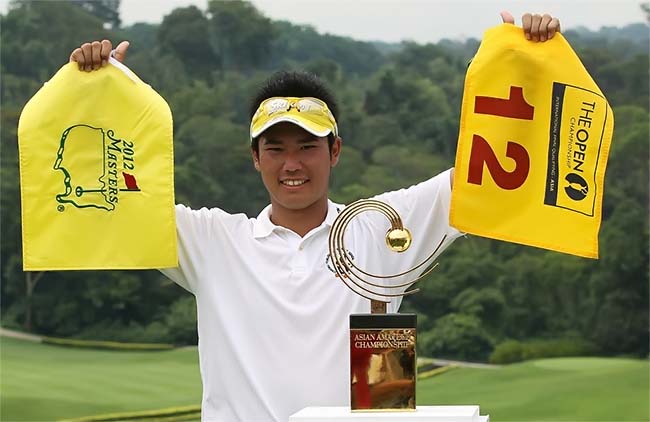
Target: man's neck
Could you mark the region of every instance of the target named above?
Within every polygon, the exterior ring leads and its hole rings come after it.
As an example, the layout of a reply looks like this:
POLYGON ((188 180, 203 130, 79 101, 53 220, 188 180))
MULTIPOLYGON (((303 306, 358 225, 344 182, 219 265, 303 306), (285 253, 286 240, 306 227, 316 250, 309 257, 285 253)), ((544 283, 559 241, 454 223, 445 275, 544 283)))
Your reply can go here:
POLYGON ((328 212, 328 205, 327 198, 315 203, 304 209, 294 210, 279 206, 272 203, 270 218, 275 225, 284 227, 294 232, 303 237, 312 230, 322 224, 326 217, 328 212))

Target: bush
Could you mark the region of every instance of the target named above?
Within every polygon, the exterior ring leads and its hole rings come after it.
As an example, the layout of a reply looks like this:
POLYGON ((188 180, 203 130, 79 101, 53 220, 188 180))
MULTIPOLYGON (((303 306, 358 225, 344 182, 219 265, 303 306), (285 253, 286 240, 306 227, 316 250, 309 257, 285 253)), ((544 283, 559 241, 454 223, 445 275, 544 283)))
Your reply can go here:
POLYGON ((171 344, 158 344, 136 343, 124 343, 105 341, 79 340, 80 339, 68 339, 48 337, 42 337, 42 343, 61 346, 100 349, 133 351, 171 350, 175 347, 171 344))
POLYGON ((508 340, 497 345, 491 354, 489 360, 490 363, 497 364, 505 364, 517 362, 524 360, 524 349, 521 343, 515 340, 508 340))
POLYGON ((434 356, 440 358, 444 358, 477 361, 485 361, 492 349, 492 343, 482 326, 480 320, 476 316, 456 313, 450 313, 436 320, 432 329, 423 333, 420 337, 418 344, 420 353, 426 356, 434 356))
POLYGON ((173 341, 170 337, 168 328, 161 321, 154 321, 146 325, 139 324, 133 321, 126 323, 119 321, 110 321, 106 320, 89 326, 73 337, 84 340, 90 340, 111 341, 129 343, 172 343, 173 341))
POLYGON ((582 339, 553 339, 551 340, 536 340, 526 343, 524 350, 524 360, 555 357, 576 356, 595 355, 596 347, 591 343, 582 339))
POLYGON ((496 346, 489 359, 490 363, 499 364, 504 364, 518 362, 526 360, 557 357, 594 355, 597 350, 594 344, 579 338, 571 338, 569 339, 556 339, 534 340, 523 343, 515 340, 507 340, 496 346))
POLYGON ((198 343, 196 304, 194 296, 190 295, 185 295, 173 303, 164 317, 164 325, 168 332, 168 340, 178 345, 197 345, 198 343))

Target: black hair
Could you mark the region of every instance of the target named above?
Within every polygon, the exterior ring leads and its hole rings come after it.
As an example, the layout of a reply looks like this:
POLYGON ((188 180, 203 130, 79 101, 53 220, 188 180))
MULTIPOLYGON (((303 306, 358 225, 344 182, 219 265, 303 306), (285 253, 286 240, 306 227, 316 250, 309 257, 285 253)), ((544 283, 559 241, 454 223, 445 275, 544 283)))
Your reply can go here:
MULTIPOLYGON (((265 100, 272 97, 312 97, 317 98, 326 103, 335 118, 338 122, 338 106, 332 93, 322 80, 315 75, 311 73, 303 71, 279 71, 270 76, 260 88, 251 100, 249 108, 249 118, 252 119, 260 104, 265 100)), ((251 148, 257 153, 259 153, 259 137, 253 139, 251 143, 251 148)), ((328 144, 331 152, 331 150, 335 137, 331 133, 328 137, 328 144)))

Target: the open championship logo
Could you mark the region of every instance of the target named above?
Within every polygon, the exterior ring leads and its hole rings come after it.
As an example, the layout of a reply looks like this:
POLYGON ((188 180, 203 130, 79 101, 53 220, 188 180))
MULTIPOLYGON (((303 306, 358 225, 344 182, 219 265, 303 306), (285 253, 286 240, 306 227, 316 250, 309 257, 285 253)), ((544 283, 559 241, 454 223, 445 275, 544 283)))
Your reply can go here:
POLYGON ((63 184, 64 192, 56 195, 56 200, 59 204, 57 208, 60 212, 64 210, 63 204, 69 204, 77 208, 92 208, 114 211, 123 193, 140 192, 136 177, 134 142, 116 138, 113 130, 107 130, 83 124, 78 124, 65 129, 61 136, 60 143, 53 169, 63 172, 63 184))
POLYGON ((565 180, 569 184, 564 188, 567 195, 572 199, 576 201, 580 201, 584 199, 587 195, 589 190, 587 182, 579 175, 575 173, 570 173, 566 175, 565 180))
POLYGON ((599 186, 602 182, 602 172, 606 164, 607 154, 603 152, 609 142, 611 126, 611 112, 606 100, 601 93, 587 89, 554 81, 551 102, 551 114, 544 200, 544 204, 579 213, 589 217, 600 218, 597 213, 597 203, 602 200, 602 187, 599 194, 599 186))

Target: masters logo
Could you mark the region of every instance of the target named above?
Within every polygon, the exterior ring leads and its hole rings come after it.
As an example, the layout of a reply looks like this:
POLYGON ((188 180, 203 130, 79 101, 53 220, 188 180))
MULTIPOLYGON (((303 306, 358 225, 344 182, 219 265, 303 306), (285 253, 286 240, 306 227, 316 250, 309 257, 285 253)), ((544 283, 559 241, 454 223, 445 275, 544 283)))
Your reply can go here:
POLYGON ((62 172, 64 192, 56 195, 59 212, 64 209, 62 204, 70 204, 77 208, 93 208, 113 211, 119 202, 121 195, 125 193, 140 192, 135 175, 136 171, 135 159, 134 142, 117 138, 113 130, 107 130, 83 124, 79 124, 68 128, 62 133, 55 163, 53 169, 62 172))

